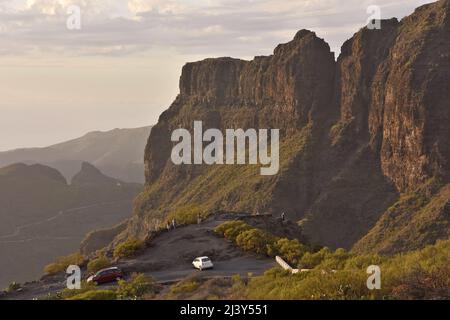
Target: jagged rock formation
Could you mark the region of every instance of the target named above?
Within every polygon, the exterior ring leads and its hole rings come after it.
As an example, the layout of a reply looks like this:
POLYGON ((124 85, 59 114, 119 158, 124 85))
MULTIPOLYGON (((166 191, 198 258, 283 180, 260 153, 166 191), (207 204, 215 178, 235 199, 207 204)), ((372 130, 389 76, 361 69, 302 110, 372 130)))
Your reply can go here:
POLYGON ((83 162, 81 166, 81 170, 72 178, 71 185, 76 186, 85 186, 96 185, 101 186, 105 185, 114 187, 115 186, 120 186, 121 182, 118 180, 107 176, 102 173, 99 169, 87 162, 83 162))
POLYGON ((228 58, 210 59, 185 65, 180 81, 180 93, 170 108, 162 114, 157 125, 153 128, 145 151, 146 190, 136 201, 135 212, 126 230, 118 239, 131 235, 143 237, 171 211, 186 205, 198 205, 202 211, 227 210, 285 212, 290 219, 299 220, 311 242, 329 246, 350 248, 366 235, 364 241, 356 246, 357 250, 373 250, 387 253, 417 247, 448 236, 448 199, 449 161, 450 65, 450 1, 442 0, 419 8, 410 16, 399 22, 395 19, 383 20, 381 30, 362 29, 343 45, 342 53, 336 62, 329 46, 312 32, 301 30, 290 43, 279 45, 271 56, 246 61, 228 58), (277 176, 263 178, 253 166, 208 166, 204 165, 176 166, 170 162, 171 133, 176 127, 191 128, 194 120, 202 120, 205 128, 279 128, 281 139, 280 154, 281 168, 277 176), (429 198, 418 207, 408 208, 408 218, 402 220, 401 228, 403 237, 414 240, 406 246, 397 240, 398 226, 387 217, 395 212, 391 207, 402 193, 412 192, 432 179, 434 188, 425 188, 429 198), (426 217, 424 229, 407 227, 410 220, 422 214, 425 205, 433 206, 433 218, 426 217), (409 233, 427 229, 428 236, 415 238, 409 233), (371 237, 387 239, 391 238, 379 248, 371 237), (440 200, 433 201, 435 194, 440 200))

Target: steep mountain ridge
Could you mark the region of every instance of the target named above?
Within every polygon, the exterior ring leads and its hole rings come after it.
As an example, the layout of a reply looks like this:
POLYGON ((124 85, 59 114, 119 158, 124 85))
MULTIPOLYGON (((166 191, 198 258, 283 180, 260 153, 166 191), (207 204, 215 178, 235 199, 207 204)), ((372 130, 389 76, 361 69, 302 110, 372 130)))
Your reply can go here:
POLYGON ((413 192, 431 179, 439 182, 425 202, 411 212, 405 224, 425 212, 422 206, 431 205, 436 219, 427 219, 427 237, 415 238, 409 235, 415 228, 403 229, 403 236, 415 240, 406 245, 397 241, 383 245, 390 250, 384 251, 366 239, 362 250, 390 252, 416 248, 448 236, 448 232, 432 232, 449 221, 447 211, 450 149, 448 139, 450 77, 449 62, 450 36, 449 27, 450 1, 443 0, 421 7, 400 22, 395 19, 381 21, 381 30, 362 29, 343 45, 342 52, 336 63, 328 45, 311 31, 300 30, 291 42, 277 46, 272 56, 256 57, 252 62, 229 58, 210 59, 187 64, 183 69, 180 81, 180 94, 168 110, 163 113, 150 135, 145 153, 146 189, 137 199, 133 216, 126 229, 116 240, 129 236, 145 237, 170 213, 186 206, 197 206, 198 212, 207 213, 217 210, 285 212, 290 219, 301 221, 304 232, 311 242, 329 246, 350 248, 362 238, 373 234, 390 242, 399 230, 384 217, 394 212, 389 208, 405 193, 413 192), (229 129, 280 128, 280 170, 277 176, 260 177, 257 166, 246 165, 232 166, 205 165, 175 166, 170 159, 172 130, 180 128, 192 129, 194 120, 202 120, 205 128, 229 129), (435 195, 439 195, 438 205, 431 204, 435 195), (383 228, 376 227, 382 222, 383 228))

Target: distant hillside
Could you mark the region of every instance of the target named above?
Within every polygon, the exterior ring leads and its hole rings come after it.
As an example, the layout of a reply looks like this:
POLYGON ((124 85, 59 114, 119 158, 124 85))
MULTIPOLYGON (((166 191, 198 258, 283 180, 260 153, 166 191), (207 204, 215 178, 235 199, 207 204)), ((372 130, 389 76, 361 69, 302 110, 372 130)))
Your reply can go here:
POLYGON ((0 288, 4 287, 12 281, 24 281, 31 280, 41 275, 43 267, 58 256, 65 255, 77 250, 81 241, 86 234, 92 230, 110 227, 126 219, 131 212, 133 199, 142 189, 142 185, 134 183, 126 183, 103 174, 96 168, 88 163, 83 163, 80 172, 76 174, 71 185, 67 184, 65 178, 56 170, 40 164, 31 165, 21 164, 14 164, 0 169, 0 288))
POLYGON ((75 173, 79 170, 80 164, 84 161, 91 163, 108 175, 129 182, 133 182, 144 183, 144 150, 152 126, 145 127, 132 129, 116 129, 105 132, 91 132, 80 138, 43 148, 30 148, 13 150, 4 152, 0 152, 0 168, 18 162, 30 164, 39 163, 47 165, 58 170, 70 181, 75 173))

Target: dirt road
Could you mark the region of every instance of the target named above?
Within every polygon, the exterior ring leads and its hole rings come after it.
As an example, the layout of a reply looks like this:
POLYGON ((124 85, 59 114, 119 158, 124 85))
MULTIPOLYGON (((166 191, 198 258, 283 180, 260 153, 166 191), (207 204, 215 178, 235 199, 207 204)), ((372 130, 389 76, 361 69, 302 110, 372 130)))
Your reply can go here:
POLYGON ((231 276, 236 274, 247 275, 248 273, 257 274, 261 274, 268 269, 275 266, 275 262, 271 259, 252 254, 244 253, 229 242, 213 233, 213 229, 218 225, 225 221, 219 220, 211 220, 199 225, 191 225, 166 232, 160 235, 152 241, 151 247, 146 250, 144 254, 132 260, 121 262, 118 266, 128 273, 135 272, 142 272, 153 277, 158 281, 171 281, 183 278, 193 273, 200 273, 206 276, 231 276), (213 270, 208 270, 200 272, 193 269, 192 262, 195 258, 201 256, 207 256, 211 258, 215 266, 213 270))

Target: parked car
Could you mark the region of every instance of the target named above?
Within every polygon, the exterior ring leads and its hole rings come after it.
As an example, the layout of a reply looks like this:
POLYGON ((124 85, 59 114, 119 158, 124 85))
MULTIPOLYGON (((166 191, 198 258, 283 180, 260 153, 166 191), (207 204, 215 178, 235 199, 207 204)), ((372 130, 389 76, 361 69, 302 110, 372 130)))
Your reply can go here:
POLYGON ((103 269, 92 275, 87 279, 87 282, 90 283, 92 282, 98 284, 108 283, 122 279, 124 277, 123 273, 119 268, 115 267, 111 267, 109 268, 103 269))
POLYGON ((212 269, 214 265, 213 264, 211 260, 207 257, 206 256, 204 257, 199 257, 195 259, 194 260, 192 263, 194 267, 195 268, 201 271, 204 270, 208 269, 212 269))

